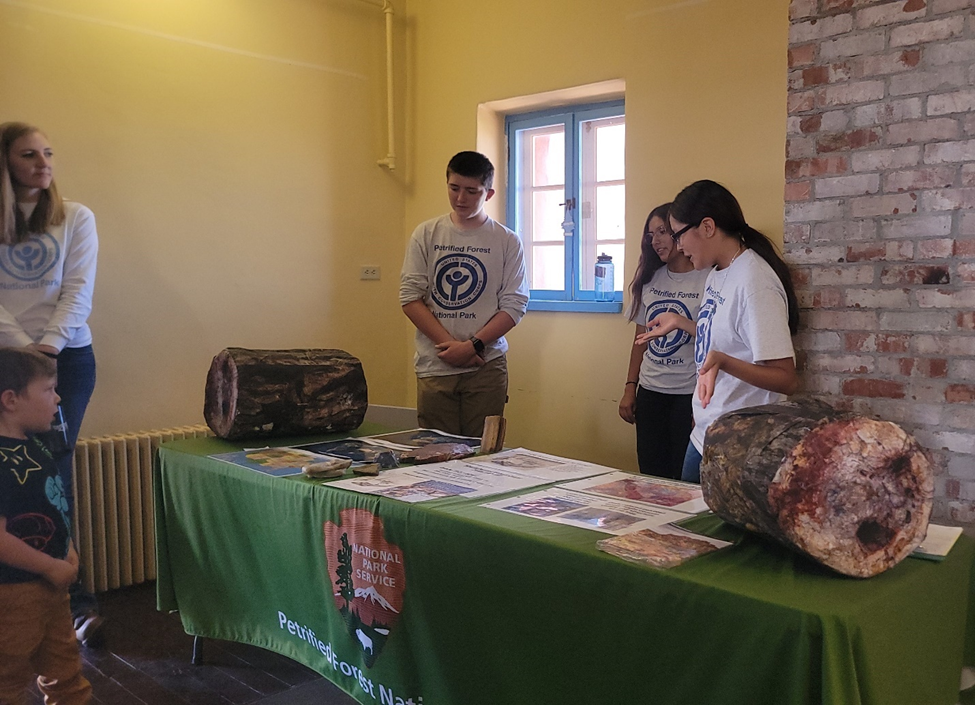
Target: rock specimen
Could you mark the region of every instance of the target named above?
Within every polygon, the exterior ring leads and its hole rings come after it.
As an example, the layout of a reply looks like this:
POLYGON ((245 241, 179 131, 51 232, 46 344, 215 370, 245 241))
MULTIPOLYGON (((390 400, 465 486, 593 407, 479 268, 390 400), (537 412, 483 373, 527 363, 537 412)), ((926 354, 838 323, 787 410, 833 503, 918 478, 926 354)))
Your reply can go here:
POLYGON ((340 477, 344 474, 345 470, 351 466, 352 461, 348 459, 337 459, 313 463, 302 467, 302 473, 309 477, 323 479, 340 477))
POLYGON ((894 566, 920 544, 925 535, 932 506, 933 478, 928 459, 916 440, 895 424, 840 412, 821 402, 802 401, 747 408, 721 416, 707 431, 701 469, 701 482, 705 502, 719 516, 733 524, 764 535, 801 552, 840 573, 856 577, 871 577, 894 566))
POLYGON ((432 443, 401 454, 400 460, 419 464, 426 463, 433 463, 468 457, 474 454, 473 448, 464 444, 456 443, 432 443))
POLYGON ((312 434, 353 430, 363 422, 368 402, 367 385, 360 360, 343 351, 331 349, 255 350, 239 348, 227 348, 214 357, 207 377, 204 412, 205 421, 218 437, 230 440, 312 434))
POLYGON ((486 416, 484 424, 480 447, 480 454, 491 454, 500 451, 504 446, 504 441, 506 429, 506 419, 502 416, 486 416))

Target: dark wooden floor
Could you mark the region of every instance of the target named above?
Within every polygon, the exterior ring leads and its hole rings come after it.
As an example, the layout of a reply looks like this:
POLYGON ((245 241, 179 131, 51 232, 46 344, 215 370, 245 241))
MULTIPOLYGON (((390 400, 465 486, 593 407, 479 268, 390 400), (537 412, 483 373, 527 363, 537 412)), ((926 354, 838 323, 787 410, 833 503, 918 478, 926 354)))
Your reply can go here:
MULTIPOLYGON (((155 583, 99 594, 101 612, 106 617, 104 647, 81 649, 85 675, 93 685, 94 703, 106 705, 240 705, 247 704, 270 705, 355 705, 355 701, 315 672, 291 660, 260 648, 217 640, 204 640, 204 663, 195 667, 190 662, 193 638, 184 633, 178 615, 158 613, 155 609, 155 583)), ((28 705, 41 705, 43 700, 35 686, 28 705)))

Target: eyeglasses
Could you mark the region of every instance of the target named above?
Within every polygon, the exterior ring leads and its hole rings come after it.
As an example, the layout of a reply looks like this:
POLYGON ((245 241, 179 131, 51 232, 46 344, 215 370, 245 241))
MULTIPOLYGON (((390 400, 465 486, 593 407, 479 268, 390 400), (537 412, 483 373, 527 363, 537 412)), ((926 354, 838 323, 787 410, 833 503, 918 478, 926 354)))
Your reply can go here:
POLYGON ((672 237, 675 242, 679 243, 681 236, 691 229, 699 226, 701 222, 694 224, 690 224, 673 233, 672 237))
POLYGON ((644 237, 649 236, 652 238, 657 236, 662 237, 668 237, 670 233, 669 229, 665 226, 662 225, 654 230, 648 230, 644 232, 644 237))

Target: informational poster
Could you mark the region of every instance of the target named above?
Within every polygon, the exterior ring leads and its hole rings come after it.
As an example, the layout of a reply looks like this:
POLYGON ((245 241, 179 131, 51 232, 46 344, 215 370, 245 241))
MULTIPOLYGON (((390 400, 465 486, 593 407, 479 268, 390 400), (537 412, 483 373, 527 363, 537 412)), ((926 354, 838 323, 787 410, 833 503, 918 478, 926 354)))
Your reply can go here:
POLYGON ((699 485, 650 476, 617 471, 610 474, 566 484, 564 488, 597 495, 619 498, 634 502, 642 503, 690 514, 700 513, 708 509, 699 485))
POLYGON ((402 446, 397 448, 390 445, 373 443, 367 438, 348 438, 338 440, 299 445, 295 449, 348 459, 360 464, 377 462, 381 453, 389 454, 398 462, 400 456, 410 448, 402 446))
POLYGON ((327 456, 301 449, 284 447, 276 448, 266 447, 213 455, 209 457, 266 474, 278 477, 300 474, 303 466, 332 459, 327 456))
POLYGON ((484 507, 617 535, 657 526, 688 517, 686 514, 653 506, 558 488, 545 490, 483 504, 484 507))
POLYGON ((582 461, 569 459, 520 448, 518 448, 489 455, 479 456, 468 461, 472 465, 496 468, 501 468, 543 479, 547 482, 576 479, 617 472, 610 468, 582 461))
POLYGON ((361 476, 329 483, 329 487, 382 496, 413 503, 453 496, 475 498, 525 489, 547 483, 543 479, 499 468, 488 467, 456 460, 447 462, 391 469, 374 476, 361 476))
POLYGON ((433 429, 414 429, 410 430, 367 437, 371 441, 380 444, 390 444, 394 447, 417 448, 436 443, 456 443, 466 445, 472 448, 480 447, 480 438, 460 436, 433 429))

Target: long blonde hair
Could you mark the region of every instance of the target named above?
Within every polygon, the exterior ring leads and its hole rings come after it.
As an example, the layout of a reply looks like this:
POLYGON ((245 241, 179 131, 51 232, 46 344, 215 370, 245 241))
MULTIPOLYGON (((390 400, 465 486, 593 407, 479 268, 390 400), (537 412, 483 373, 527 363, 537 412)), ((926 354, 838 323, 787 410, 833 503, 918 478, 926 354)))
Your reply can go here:
POLYGON ((13 143, 22 136, 37 132, 43 134, 41 130, 29 124, 18 122, 0 123, 0 245, 14 245, 25 241, 33 234, 46 232, 51 226, 63 223, 65 219, 64 205, 53 180, 48 188, 42 191, 37 204, 29 219, 25 219, 17 205, 13 181, 9 165, 9 156, 13 143))

